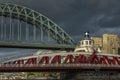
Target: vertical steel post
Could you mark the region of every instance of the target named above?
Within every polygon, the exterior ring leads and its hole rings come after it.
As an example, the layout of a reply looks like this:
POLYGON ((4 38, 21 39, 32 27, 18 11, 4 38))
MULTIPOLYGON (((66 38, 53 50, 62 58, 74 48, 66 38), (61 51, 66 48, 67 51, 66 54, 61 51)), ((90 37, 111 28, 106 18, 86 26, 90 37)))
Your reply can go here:
POLYGON ((6 18, 5 20, 4 23, 5 21, 4 26, 4 40, 6 40, 6 18))
POLYGON ((21 20, 19 24, 19 29, 20 33, 19 34, 20 40, 22 40, 21 35, 22 37, 21 33, 22 35, 22 31, 21 28, 22 30, 21 24, 22 26, 21 22, 21 20))
POLYGON ((40 26, 40 33, 41 31, 40 39, 42 43, 43 41, 43 22, 42 24, 43 21, 41 16, 40 18, 41 21, 40 26))
POLYGON ((11 28, 12 26, 12 40, 14 40, 14 19, 11 20, 11 26, 12 24, 11 28))
POLYGON ((2 17, 1 22, 1 39, 3 39, 3 15, 0 17, 2 17))
POLYGON ((48 37, 48 42, 50 42, 50 33, 49 29, 47 33, 48 37))
POLYGON ((29 28, 27 22, 25 27, 26 29, 25 35, 26 33, 26 40, 28 40, 29 36, 29 28))
POLYGON ((35 42, 36 38, 36 27, 34 23, 34 28, 33 33, 34 31, 33 35, 33 39, 35 42))
POLYGON ((11 12, 10 14, 10 35, 9 33, 10 37, 10 41, 11 40, 12 34, 12 23, 11 16, 11 12))
MULTIPOLYGON (((20 27, 19 23, 20 25, 20 20, 16 20, 18 21, 17 25, 18 23, 18 40, 20 40, 20 27)), ((19 19, 19 14, 18 17, 19 19)))
POLYGON ((25 25, 26 29, 26 40, 29 40, 29 27, 26 21, 26 27, 25 25))
MULTIPOLYGON (((58 43, 57 37, 57 33, 54 34, 56 35, 54 35, 56 40, 57 40, 58 43)), ((57 30, 57 27, 55 27, 55 32, 59 32, 57 30)))
POLYGON ((40 39, 41 37, 41 42, 43 42, 43 30, 42 23, 40 27, 41 34, 40 39))

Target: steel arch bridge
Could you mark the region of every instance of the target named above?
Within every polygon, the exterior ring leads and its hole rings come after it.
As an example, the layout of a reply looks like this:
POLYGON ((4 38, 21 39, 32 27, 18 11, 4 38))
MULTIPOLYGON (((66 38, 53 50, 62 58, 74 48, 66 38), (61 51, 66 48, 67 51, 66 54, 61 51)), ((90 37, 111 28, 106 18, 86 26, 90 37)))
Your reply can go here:
POLYGON ((18 47, 24 47, 41 48, 59 48, 74 49, 75 45, 75 41, 62 29, 56 24, 52 21, 43 15, 38 12, 35 11, 29 8, 15 4, 7 3, 0 3, 0 14, 1 18, 0 37, 0 46, 5 47, 3 46, 18 47))

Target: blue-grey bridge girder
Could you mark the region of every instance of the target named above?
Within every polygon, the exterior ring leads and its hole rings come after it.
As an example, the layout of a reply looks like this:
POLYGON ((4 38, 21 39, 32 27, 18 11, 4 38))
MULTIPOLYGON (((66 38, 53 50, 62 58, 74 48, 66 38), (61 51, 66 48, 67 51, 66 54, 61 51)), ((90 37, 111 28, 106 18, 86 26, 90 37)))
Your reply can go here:
POLYGON ((38 12, 35 11, 29 8, 15 4, 7 3, 0 3, 0 15, 2 16, 9 17, 21 20, 30 24, 37 26, 38 29, 40 24, 41 25, 42 25, 43 28, 46 33, 49 29, 49 33, 52 38, 56 41, 58 42, 56 43, 70 45, 75 45, 76 43, 67 33, 56 24, 52 21, 43 15, 38 12))

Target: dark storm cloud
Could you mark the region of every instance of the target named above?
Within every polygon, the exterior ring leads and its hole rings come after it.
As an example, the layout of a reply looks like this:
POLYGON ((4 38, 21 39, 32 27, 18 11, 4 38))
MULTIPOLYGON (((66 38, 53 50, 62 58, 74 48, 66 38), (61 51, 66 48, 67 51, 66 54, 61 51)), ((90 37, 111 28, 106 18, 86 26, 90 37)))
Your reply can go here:
POLYGON ((119 27, 120 25, 120 21, 119 23, 120 19, 120 15, 116 15, 118 16, 115 15, 114 16, 106 17, 99 21, 98 24, 99 25, 104 28, 107 28, 105 27, 109 28, 112 27, 110 28, 119 27))
MULTIPOLYGON (((111 27, 114 30, 113 28, 119 27, 120 23, 119 24, 120 16, 120 0, 3 0, 3 2, 10 2, 25 6, 35 10, 43 14, 62 27, 68 34, 72 35, 73 38, 78 40, 78 38, 82 38, 81 37, 85 31, 90 31, 90 32, 93 36, 97 34, 98 36, 104 34, 102 33, 106 33, 103 31, 111 32, 111 27)), ((112 32, 114 32, 113 30, 112 32)))

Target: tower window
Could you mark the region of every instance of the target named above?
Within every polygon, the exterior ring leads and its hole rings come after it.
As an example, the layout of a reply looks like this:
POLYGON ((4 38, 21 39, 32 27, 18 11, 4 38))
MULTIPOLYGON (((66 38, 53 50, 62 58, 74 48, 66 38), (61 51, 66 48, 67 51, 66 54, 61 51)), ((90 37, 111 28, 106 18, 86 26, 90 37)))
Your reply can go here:
POLYGON ((89 45, 91 45, 91 41, 89 41, 89 45))
POLYGON ((83 46, 83 41, 81 43, 83 46))
POLYGON ((86 45, 88 45, 88 41, 86 41, 86 45))

